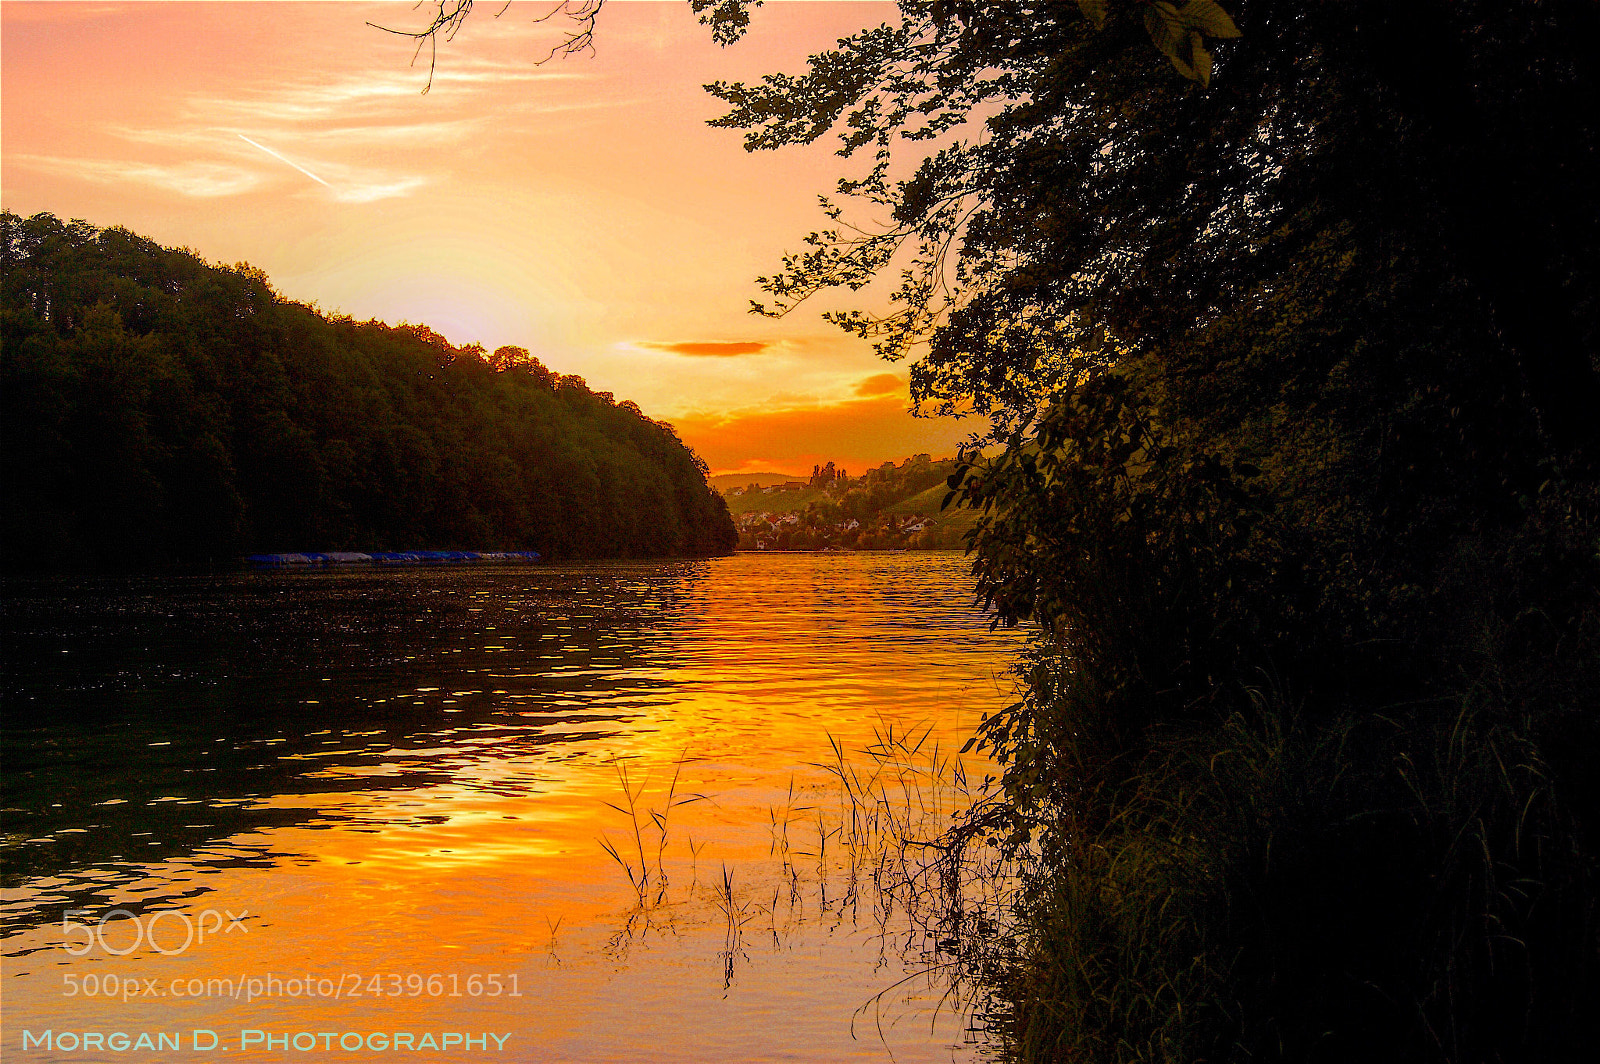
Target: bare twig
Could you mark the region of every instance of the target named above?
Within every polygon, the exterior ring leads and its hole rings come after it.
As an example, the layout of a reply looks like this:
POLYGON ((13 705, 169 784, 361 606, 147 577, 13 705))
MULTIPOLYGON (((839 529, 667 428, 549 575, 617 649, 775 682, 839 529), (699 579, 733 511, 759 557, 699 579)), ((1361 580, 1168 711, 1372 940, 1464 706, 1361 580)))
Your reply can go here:
MULTIPOLYGON (((368 21, 367 25, 387 33, 417 41, 412 61, 413 65, 425 46, 431 51, 428 78, 422 93, 427 94, 431 89, 437 65, 437 46, 441 36, 446 43, 452 40, 470 16, 475 0, 431 0, 431 4, 419 2, 414 7, 434 7, 433 14, 428 24, 417 30, 398 29, 368 21)), ((553 46, 543 59, 537 60, 534 65, 541 65, 558 55, 567 56, 585 52, 594 54, 593 38, 596 20, 606 0, 561 0, 543 15, 533 19, 534 24, 542 23, 563 15, 573 24, 565 33, 565 40, 553 46)), ((493 16, 497 19, 509 9, 512 0, 507 0, 493 16)))

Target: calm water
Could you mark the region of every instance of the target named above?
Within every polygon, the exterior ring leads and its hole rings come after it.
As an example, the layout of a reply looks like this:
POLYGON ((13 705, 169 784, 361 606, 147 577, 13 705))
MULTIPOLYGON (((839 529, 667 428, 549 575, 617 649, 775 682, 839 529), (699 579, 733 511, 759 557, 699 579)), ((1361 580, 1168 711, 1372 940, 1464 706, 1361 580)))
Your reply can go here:
POLYGON ((939 955, 903 897, 877 889, 906 851, 886 822, 917 838, 949 822, 953 752, 1010 690, 1002 674, 1017 642, 974 613, 963 558, 937 554, 755 555, 691 562, 214 576, 10 584, 4 610, 4 1059, 183 1059, 226 1048, 232 1059, 410 1058, 548 1061, 930 1060, 974 1057, 961 1014, 940 1003, 939 955), (841 753, 862 802, 845 801, 835 770, 841 753))

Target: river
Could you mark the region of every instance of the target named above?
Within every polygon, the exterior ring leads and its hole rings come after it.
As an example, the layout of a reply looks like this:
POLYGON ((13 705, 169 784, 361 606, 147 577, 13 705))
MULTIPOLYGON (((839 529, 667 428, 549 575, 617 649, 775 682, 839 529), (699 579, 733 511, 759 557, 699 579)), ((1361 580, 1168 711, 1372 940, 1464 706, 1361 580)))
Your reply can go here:
POLYGON ((929 914, 915 907, 917 839, 933 838, 992 764, 955 754, 984 714, 1007 702, 1016 640, 975 613, 965 561, 953 553, 758 554, 688 561, 10 580, 5 600, 4 763, 5 1059, 24 1059, 363 1058, 601 1061, 966 1060, 980 1054, 946 979, 929 914))

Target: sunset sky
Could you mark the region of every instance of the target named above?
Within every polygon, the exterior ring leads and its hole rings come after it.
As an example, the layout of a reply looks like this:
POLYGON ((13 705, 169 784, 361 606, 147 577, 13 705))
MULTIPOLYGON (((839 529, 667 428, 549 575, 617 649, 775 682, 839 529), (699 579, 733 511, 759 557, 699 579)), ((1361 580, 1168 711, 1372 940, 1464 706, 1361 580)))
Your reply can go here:
POLYGON ((853 471, 920 452, 948 455, 975 425, 909 416, 905 366, 878 361, 866 345, 820 320, 821 310, 873 305, 875 294, 830 293, 777 322, 748 314, 756 279, 823 220, 815 201, 851 165, 833 155, 834 141, 776 153, 746 154, 739 133, 705 126, 721 109, 702 84, 803 69, 804 59, 841 36, 895 17, 892 4, 771 3, 756 12, 746 41, 719 49, 683 0, 608 3, 600 21, 595 55, 538 62, 563 35, 560 25, 534 22, 550 4, 518 0, 498 19, 499 4, 481 3, 455 41, 441 45, 432 88, 427 94, 427 53, 412 66, 412 45, 365 23, 414 28, 428 16, 410 3, 3 3, 3 207, 122 227, 217 262, 260 266, 283 296, 363 319, 427 323, 457 344, 524 345, 549 364, 671 422, 716 472, 768 469, 799 473, 830 459, 853 471))

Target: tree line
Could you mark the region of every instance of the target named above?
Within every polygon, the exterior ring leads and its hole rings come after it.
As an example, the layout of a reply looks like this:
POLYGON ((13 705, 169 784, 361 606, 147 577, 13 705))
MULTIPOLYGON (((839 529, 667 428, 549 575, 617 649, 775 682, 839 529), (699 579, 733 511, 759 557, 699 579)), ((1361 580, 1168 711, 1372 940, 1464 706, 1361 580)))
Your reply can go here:
POLYGON ((454 347, 426 326, 354 321, 280 298, 256 268, 216 266, 120 229, 4 213, 0 265, 0 430, 5 466, 4 563, 9 569, 230 561, 245 553, 351 549, 534 549, 550 557, 714 554, 730 551, 737 537, 723 499, 706 485, 706 468, 667 425, 571 376, 553 372, 522 348, 454 347))

